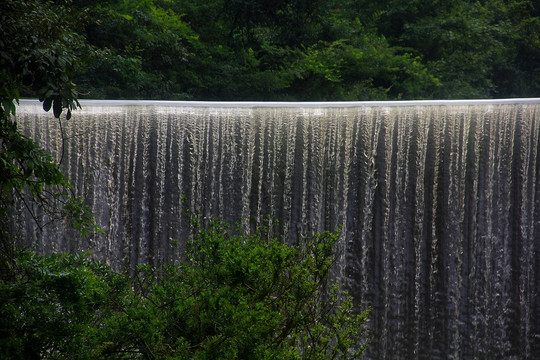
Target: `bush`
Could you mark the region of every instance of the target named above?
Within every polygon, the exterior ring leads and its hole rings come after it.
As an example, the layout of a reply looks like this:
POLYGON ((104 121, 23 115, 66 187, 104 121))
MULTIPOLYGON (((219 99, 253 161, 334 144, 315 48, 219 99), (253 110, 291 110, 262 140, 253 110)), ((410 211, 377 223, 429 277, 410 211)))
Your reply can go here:
POLYGON ((184 262, 156 267, 141 264, 132 275, 117 274, 108 267, 83 255, 52 255, 41 257, 22 250, 12 259, 3 258, 0 288, 0 358, 12 359, 51 358, 67 359, 123 358, 172 359, 308 359, 353 358, 362 351, 363 322, 368 311, 355 315, 349 298, 339 293, 337 286, 328 282, 333 259, 333 248, 339 234, 325 232, 307 239, 299 246, 290 246, 270 237, 264 227, 251 234, 229 230, 223 223, 215 222, 205 231, 199 231, 187 245, 184 262))

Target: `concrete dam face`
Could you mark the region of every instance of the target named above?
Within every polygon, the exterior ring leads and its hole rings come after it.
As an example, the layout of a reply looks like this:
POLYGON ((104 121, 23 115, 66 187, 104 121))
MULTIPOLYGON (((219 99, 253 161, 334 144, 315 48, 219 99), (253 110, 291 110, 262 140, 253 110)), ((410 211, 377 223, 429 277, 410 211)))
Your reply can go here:
POLYGON ((334 276, 360 309, 372 307, 369 323, 371 341, 364 357, 378 359, 531 359, 540 357, 540 99, 520 99, 497 101, 468 101, 361 103, 234 103, 85 101, 70 121, 53 119, 36 101, 23 101, 16 120, 25 133, 46 148, 61 162, 61 170, 71 179, 76 195, 84 196, 104 232, 86 240, 62 223, 52 223, 40 231, 22 205, 13 216, 18 234, 38 252, 90 250, 117 269, 143 262, 156 264, 180 260, 183 242, 191 234, 186 212, 197 213, 203 223, 215 217, 253 229, 267 219, 278 224, 274 231, 295 244, 308 234, 342 227, 334 276))

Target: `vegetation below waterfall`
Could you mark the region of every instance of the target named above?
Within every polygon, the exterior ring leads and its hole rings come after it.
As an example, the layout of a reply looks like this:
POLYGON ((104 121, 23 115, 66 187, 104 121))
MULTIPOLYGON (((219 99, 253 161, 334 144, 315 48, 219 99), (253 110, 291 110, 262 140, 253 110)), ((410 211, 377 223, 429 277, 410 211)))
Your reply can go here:
POLYGON ((363 350, 362 344, 365 340, 362 326, 368 311, 359 313, 353 309, 349 298, 327 280, 334 259, 333 250, 338 234, 325 232, 308 239, 299 246, 291 246, 269 236, 264 227, 249 235, 232 231, 220 223, 215 223, 206 231, 199 231, 188 244, 184 262, 175 265, 169 264, 159 268, 141 265, 130 274, 117 274, 105 265, 81 255, 53 255, 42 257, 18 250, 9 257, 7 252, 0 252, 0 356, 4 359, 247 359, 321 359, 354 358, 363 350))

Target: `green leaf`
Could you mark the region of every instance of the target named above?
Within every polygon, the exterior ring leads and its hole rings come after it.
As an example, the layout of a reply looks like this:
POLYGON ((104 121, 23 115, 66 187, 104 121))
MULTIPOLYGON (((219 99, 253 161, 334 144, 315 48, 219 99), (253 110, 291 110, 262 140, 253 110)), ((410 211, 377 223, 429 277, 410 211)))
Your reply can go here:
POLYGON ((43 108, 47 113, 51 108, 53 98, 51 97, 49 97, 45 99, 43 103, 43 108))
POLYGON ((59 97, 55 97, 53 104, 53 111, 54 117, 59 118, 62 111, 62 99, 59 97))

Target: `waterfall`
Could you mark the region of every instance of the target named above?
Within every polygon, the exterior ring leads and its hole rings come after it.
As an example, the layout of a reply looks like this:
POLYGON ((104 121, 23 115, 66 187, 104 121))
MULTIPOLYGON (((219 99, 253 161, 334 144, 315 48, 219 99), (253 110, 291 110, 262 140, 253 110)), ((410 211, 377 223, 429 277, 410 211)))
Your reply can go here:
POLYGON ((54 154, 78 195, 84 196, 105 234, 85 240, 59 222, 38 231, 22 207, 15 215, 19 234, 39 252, 70 251, 91 248, 93 253, 116 267, 178 260, 190 230, 185 211, 199 211, 203 222, 215 216, 251 230, 269 217, 292 244, 308 234, 342 226, 335 275, 359 308, 372 307, 369 323, 371 342, 365 356, 371 359, 531 359, 540 357, 540 99, 519 99, 502 101, 433 101, 370 103, 234 103, 82 101, 83 110, 75 112, 71 121, 62 120, 61 125, 36 102, 26 101, 19 107, 17 119, 20 128, 54 154))

